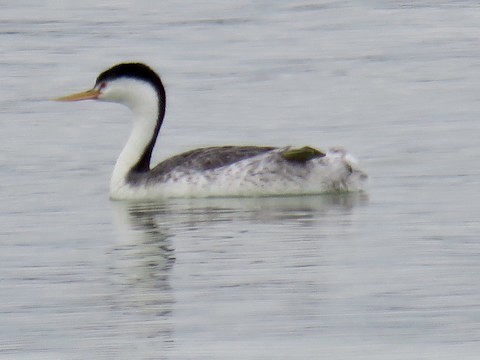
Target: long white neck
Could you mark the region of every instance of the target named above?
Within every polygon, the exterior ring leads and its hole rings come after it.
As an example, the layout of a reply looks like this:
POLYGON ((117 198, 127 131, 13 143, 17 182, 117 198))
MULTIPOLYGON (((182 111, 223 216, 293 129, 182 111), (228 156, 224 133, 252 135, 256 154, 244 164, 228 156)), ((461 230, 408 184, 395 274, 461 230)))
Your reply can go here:
POLYGON ((137 86, 133 86, 128 93, 128 96, 123 96, 112 101, 122 103, 128 106, 134 112, 134 122, 133 129, 127 141, 116 162, 111 179, 110 186, 110 192, 113 194, 126 185, 128 174, 139 162, 154 137, 159 115, 158 96, 155 90, 149 86, 144 86, 140 82, 137 86))

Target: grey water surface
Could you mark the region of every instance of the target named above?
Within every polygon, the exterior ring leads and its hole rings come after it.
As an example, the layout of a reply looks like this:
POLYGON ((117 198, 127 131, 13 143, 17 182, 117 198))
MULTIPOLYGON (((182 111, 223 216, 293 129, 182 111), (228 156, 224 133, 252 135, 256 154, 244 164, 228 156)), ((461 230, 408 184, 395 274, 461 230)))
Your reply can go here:
POLYGON ((480 5, 474 1, 174 1, 26 1, 2 2, 0 25, 0 349, 0 359, 330 359, 478 359, 480 352, 480 227, 479 223, 480 5), (205 199, 173 199, 157 202, 113 202, 108 199, 109 174, 131 127, 129 110, 117 105, 91 102, 55 104, 50 98, 90 88, 99 72, 121 61, 144 61, 161 73, 168 95, 167 115, 155 153, 155 161, 200 146, 232 144, 342 146, 352 151, 370 177, 367 193, 300 197, 205 199))

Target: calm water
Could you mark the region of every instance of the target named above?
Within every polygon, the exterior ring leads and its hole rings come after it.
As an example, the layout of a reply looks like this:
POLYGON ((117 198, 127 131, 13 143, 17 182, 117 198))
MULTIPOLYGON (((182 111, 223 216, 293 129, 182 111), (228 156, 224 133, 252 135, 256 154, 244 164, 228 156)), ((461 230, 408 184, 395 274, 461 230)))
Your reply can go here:
POLYGON ((478 359, 480 348, 480 224, 479 144, 480 84, 480 7, 475 1, 239 1, 235 2, 137 1, 97 1, 4 2, 0 16, 0 113, 0 209, 0 359, 19 359, 478 359), (47 99, 91 87, 98 73, 116 62, 142 60, 160 71, 168 90, 168 113, 155 159, 199 146, 222 144, 309 145, 325 148, 341 144, 355 154, 371 177, 368 194, 283 198, 170 200, 158 203, 129 203, 108 201, 109 173, 130 129, 130 113, 120 106, 88 102, 71 104, 52 103, 47 99))

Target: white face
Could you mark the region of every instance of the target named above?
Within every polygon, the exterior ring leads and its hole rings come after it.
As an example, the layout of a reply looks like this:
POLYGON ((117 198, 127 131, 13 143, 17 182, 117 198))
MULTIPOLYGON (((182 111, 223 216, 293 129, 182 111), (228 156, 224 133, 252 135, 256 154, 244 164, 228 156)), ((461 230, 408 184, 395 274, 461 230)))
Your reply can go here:
POLYGON ((100 92, 97 98, 99 100, 123 104, 134 110, 140 109, 146 107, 151 107, 158 108, 158 94, 150 83, 125 77, 112 80, 108 80, 97 84, 94 89, 100 92))
POLYGON ((58 101, 70 101, 93 100, 97 100, 118 103, 125 105, 131 109, 138 117, 147 118, 152 118, 157 119, 159 110, 159 101, 164 101, 164 99, 160 99, 158 94, 154 86, 150 82, 132 78, 125 77, 121 77, 111 80, 107 80, 97 83, 93 89, 61 97, 56 99, 58 101))

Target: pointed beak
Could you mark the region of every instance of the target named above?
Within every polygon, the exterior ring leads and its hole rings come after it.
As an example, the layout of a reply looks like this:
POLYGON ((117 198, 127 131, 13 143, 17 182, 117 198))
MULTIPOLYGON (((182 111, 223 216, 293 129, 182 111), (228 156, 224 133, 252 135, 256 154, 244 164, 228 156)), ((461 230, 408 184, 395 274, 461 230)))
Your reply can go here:
POLYGON ((55 101, 76 101, 92 99, 98 99, 98 96, 102 93, 98 90, 96 89, 93 89, 89 90, 73 94, 53 99, 55 101))

